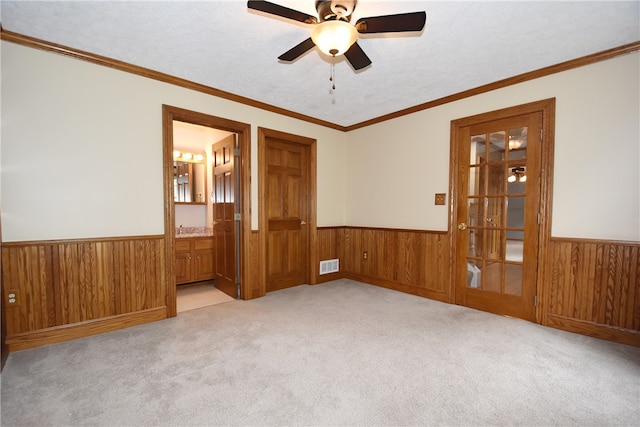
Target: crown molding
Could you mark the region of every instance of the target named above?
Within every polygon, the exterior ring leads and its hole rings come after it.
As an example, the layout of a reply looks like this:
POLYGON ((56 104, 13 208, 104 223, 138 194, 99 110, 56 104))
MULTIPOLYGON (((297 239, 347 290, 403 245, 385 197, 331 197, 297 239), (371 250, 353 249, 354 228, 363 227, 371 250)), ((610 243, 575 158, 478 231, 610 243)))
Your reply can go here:
POLYGON ((349 131, 361 128, 410 114, 442 105, 459 100, 513 85, 558 73, 631 53, 640 50, 640 41, 635 42, 585 56, 511 77, 464 91, 398 111, 366 121, 346 127, 345 131, 349 131))
POLYGON ((263 110, 268 111, 333 129, 345 131, 345 127, 326 121, 275 106, 208 86, 160 72, 103 56, 87 52, 13 32, 0 28, 0 39, 20 45, 54 53, 133 74, 196 91, 235 102, 263 110))
POLYGON ((631 43, 546 67, 504 79, 444 97, 348 126, 343 126, 289 110, 191 81, 125 62, 68 47, 6 30, 0 26, 0 39, 6 41, 33 48, 58 54, 152 79, 228 100, 249 106, 340 131, 347 132, 407 115, 487 92, 591 64, 635 52, 640 50, 640 41, 631 43))

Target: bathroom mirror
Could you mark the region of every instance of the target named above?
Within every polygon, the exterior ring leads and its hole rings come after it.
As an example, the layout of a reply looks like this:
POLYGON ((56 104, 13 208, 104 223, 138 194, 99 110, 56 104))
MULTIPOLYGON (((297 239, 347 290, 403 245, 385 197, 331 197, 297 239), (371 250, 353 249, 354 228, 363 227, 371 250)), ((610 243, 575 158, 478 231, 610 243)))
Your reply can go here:
MULTIPOLYGON (((201 154, 195 156, 191 155, 192 159, 185 159, 174 153, 174 202, 181 204, 206 204, 206 165, 204 162, 205 156, 201 154), (196 157, 199 160, 191 160, 196 157)), ((187 158, 190 153, 184 153, 181 155, 187 154, 187 158)))

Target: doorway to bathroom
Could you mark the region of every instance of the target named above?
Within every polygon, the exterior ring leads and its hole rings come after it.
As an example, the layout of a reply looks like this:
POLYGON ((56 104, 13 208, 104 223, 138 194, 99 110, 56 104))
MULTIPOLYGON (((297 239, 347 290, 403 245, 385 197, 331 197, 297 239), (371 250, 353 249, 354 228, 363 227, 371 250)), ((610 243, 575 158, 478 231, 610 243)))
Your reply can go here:
POLYGON ((250 232, 248 195, 249 171, 250 125, 184 109, 163 105, 163 144, 164 152, 166 269, 170 284, 167 296, 167 312, 169 317, 175 316, 178 312, 239 298, 246 298, 241 285, 244 271, 245 241, 250 232))

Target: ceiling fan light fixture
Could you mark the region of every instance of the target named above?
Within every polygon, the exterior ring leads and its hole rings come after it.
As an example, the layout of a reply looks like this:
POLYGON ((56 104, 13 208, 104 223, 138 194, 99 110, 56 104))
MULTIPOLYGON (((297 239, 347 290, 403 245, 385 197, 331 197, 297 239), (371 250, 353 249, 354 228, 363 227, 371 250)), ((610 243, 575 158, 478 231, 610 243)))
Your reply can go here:
POLYGON ((508 146, 510 150, 516 150, 520 148, 522 146, 523 142, 522 140, 516 139, 512 139, 512 137, 510 137, 509 141, 508 146))
POLYGON ((354 26, 347 22, 339 20, 325 21, 315 25, 311 33, 311 38, 317 47, 324 53, 331 56, 338 56, 344 54, 356 41, 358 37, 358 32, 354 26))
POLYGON ((525 183, 527 179, 526 171, 526 167, 522 166, 523 167, 515 167, 510 169, 509 174, 506 180, 510 183, 515 183, 516 181, 520 183, 525 183))

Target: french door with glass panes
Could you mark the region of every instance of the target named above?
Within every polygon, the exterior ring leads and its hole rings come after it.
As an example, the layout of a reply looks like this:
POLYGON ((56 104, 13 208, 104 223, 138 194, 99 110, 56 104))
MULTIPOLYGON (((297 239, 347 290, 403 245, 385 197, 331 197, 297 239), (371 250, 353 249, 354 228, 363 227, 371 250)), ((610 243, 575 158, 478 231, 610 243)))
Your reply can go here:
POLYGON ((455 142, 458 150, 456 215, 458 223, 454 231, 456 243, 456 303, 483 310, 535 321, 535 306, 540 195, 540 167, 542 112, 533 113, 478 123, 460 127, 455 142))

